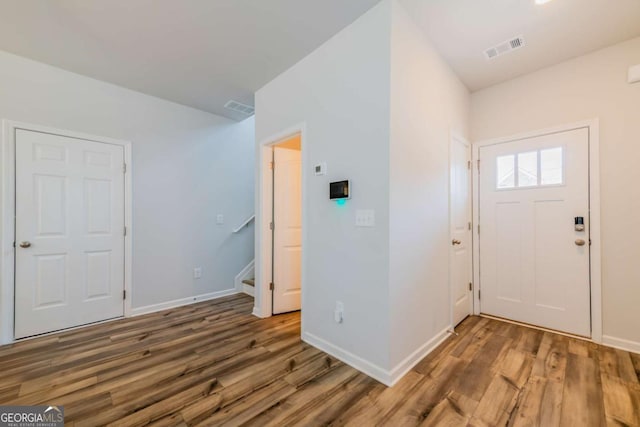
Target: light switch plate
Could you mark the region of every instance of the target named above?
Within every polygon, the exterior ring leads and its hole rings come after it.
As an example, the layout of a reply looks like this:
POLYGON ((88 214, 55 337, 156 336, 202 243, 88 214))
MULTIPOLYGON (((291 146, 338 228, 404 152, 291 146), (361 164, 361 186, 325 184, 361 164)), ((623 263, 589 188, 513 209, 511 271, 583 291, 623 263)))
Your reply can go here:
POLYGON ((218 214, 216 217, 216 224, 223 224, 224 222, 224 218, 223 214, 218 214))
POLYGON ((193 273, 194 279, 200 279, 202 276, 202 268, 200 267, 195 267, 193 273))
POLYGON ((375 211, 370 209, 364 209, 362 210, 356 210, 355 226, 359 227, 375 227, 375 211))

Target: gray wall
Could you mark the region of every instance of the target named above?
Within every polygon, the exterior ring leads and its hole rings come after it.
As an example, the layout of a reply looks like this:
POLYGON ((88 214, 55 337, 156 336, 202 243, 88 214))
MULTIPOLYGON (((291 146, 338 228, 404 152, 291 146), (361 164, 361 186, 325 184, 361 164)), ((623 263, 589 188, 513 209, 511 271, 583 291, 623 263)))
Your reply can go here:
POLYGON ((253 259, 253 231, 249 229, 234 235, 230 231, 253 213, 254 191, 254 129, 253 118, 240 123, 207 113, 65 71, 0 51, 0 118, 132 141, 133 221, 133 308, 141 307, 233 288, 233 277, 253 259), (203 268, 203 277, 197 281, 192 278, 195 265, 203 268), (225 214, 225 225, 215 225, 217 213, 225 214))

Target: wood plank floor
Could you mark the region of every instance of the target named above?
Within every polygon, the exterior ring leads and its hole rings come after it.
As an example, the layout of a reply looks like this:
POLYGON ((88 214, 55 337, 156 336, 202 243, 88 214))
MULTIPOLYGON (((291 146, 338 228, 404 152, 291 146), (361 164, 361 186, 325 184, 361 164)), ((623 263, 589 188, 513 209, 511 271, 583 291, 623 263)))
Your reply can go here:
POLYGON ((388 388, 299 340, 300 317, 298 312, 260 320, 250 315, 254 300, 244 295, 235 296, 39 338, 0 348, 0 404, 64 404, 67 425, 86 426, 110 425, 121 426, 231 425, 276 426, 302 425, 407 426, 636 426, 640 425, 640 356, 546 332, 484 318, 470 317, 458 327, 459 336, 450 338, 415 367, 394 388, 388 388))

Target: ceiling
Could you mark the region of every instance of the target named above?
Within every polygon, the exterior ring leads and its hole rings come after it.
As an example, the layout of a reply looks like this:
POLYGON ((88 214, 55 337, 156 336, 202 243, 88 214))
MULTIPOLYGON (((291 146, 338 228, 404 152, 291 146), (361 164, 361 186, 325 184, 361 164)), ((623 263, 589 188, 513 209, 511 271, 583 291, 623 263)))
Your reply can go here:
MULTIPOLYGON (((245 117, 222 107, 230 99, 253 105, 253 93, 258 89, 297 62, 381 0, 28 0, 0 0, 0 49, 78 73, 237 120, 245 117)), ((606 46, 640 35, 640 0, 555 0, 540 6, 534 4, 534 0, 400 0, 423 28, 436 47, 469 88, 474 91, 606 46), (485 59, 483 52, 490 47, 519 35, 524 35, 526 47, 492 60, 485 59)))
POLYGON ((472 92, 492 85, 640 35, 640 0, 556 0, 537 6, 533 0, 400 0, 425 31, 437 49, 472 92), (490 60, 486 59, 483 52, 488 48, 522 34, 525 40, 525 47, 490 60))
POLYGON ((71 71, 237 120, 245 117, 222 107, 231 99, 252 105, 254 92, 300 60, 375 5, 378 0, 86 0, 0 0, 0 49, 71 71))

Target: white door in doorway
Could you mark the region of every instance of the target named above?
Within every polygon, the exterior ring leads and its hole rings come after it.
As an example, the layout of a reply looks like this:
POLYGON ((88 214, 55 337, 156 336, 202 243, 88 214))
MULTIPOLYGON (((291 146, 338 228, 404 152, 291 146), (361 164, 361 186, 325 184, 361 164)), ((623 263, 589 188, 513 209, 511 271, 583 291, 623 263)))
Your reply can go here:
POLYGON ((451 139, 450 160, 450 235, 451 239, 450 260, 450 276, 453 310, 453 325, 455 326, 472 313, 473 300, 472 295, 472 247, 471 214, 471 185, 470 162, 470 145, 465 141, 455 137, 451 139))
POLYGON ((583 336, 591 336, 590 305, 589 232, 589 134, 587 128, 574 130, 481 147, 479 185, 481 312, 488 314, 583 336), (575 230, 575 217, 583 218, 584 230, 575 230))
POLYGON ((300 310, 301 306, 301 271, 302 239, 302 221, 301 150, 274 147, 274 194, 273 219, 274 224, 273 243, 273 274, 274 278, 273 309, 274 314, 300 310))
POLYGON ((16 224, 15 313, 15 338, 21 338, 117 317, 123 315, 124 264, 124 152, 121 146, 38 132, 17 129, 16 134, 16 224))

